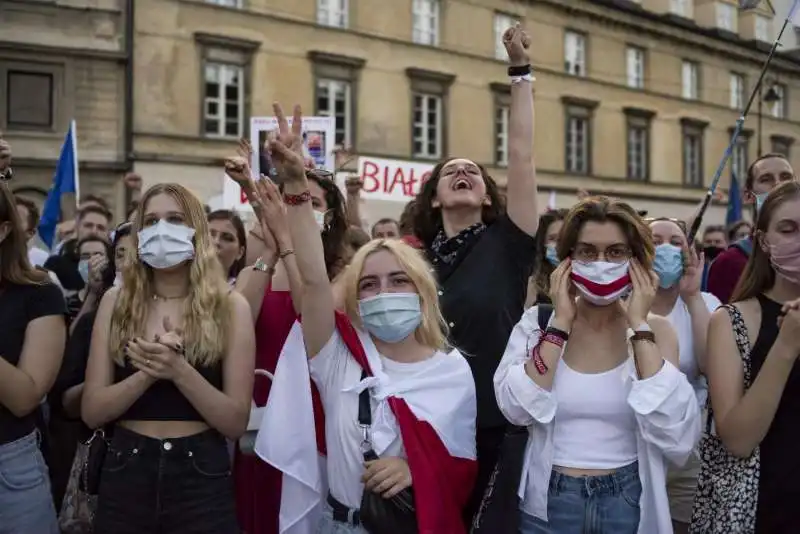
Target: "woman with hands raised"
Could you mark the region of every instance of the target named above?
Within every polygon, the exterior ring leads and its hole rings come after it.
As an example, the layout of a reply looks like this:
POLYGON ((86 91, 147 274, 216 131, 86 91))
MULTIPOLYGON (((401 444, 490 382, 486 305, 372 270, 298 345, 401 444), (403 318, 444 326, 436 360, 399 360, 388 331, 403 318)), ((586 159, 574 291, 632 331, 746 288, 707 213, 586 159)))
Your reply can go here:
MULTIPOLYGON (((800 409, 800 371, 797 360, 800 350, 800 215, 800 186, 794 181, 779 186, 770 192, 759 211, 754 233, 753 250, 730 303, 712 314, 708 334, 707 364, 713 433, 731 455, 748 460, 737 464, 752 466, 745 474, 737 470, 736 490, 717 495, 718 477, 699 485, 691 528, 693 532, 719 532, 713 526, 733 514, 742 521, 737 526, 740 532, 786 534, 800 531, 800 514, 795 510, 800 493, 793 479, 800 463, 796 450, 800 434, 796 417, 800 409)), ((704 437, 704 446, 714 441, 704 437)))
MULTIPOLYGON (((270 177, 262 176, 257 180, 252 180, 250 164, 251 150, 249 144, 243 140, 237 157, 225 161, 225 172, 240 185, 247 196, 256 215, 257 225, 251 230, 248 251, 252 247, 257 253, 252 265, 241 272, 235 288, 247 299, 256 328, 256 367, 274 374, 280 352, 300 310, 302 299, 302 283, 297 267, 291 236, 288 229, 286 210, 279 187, 270 177)), ((234 461, 234 472, 237 495, 237 508, 241 526, 249 534, 277 534, 281 489, 281 474, 256 456, 246 455, 237 450, 234 461)), ((344 199, 329 173, 318 169, 305 169, 319 233, 324 244, 328 277, 332 282, 341 272, 345 263, 344 250, 346 223, 344 199)), ((257 376, 254 385, 253 400, 257 406, 264 406, 269 396, 271 382, 263 376, 257 376)))
POLYGON ((134 223, 133 246, 123 270, 123 284, 106 292, 97 311, 81 405, 82 418, 91 429, 105 427, 108 446, 100 481, 94 531, 99 534, 139 534, 143 532, 238 534, 230 461, 225 438, 237 440, 247 426, 253 380, 254 332, 245 298, 229 288, 211 240, 202 204, 183 187, 175 184, 159 184, 149 189, 142 198, 134 223))
POLYGON ((692 450, 700 434, 699 410, 693 389, 678 368, 678 346, 675 334, 666 319, 650 314, 659 279, 652 269, 654 247, 649 229, 629 205, 604 197, 588 197, 572 208, 565 218, 558 242, 558 257, 564 259, 552 273, 550 288, 554 311, 544 333, 538 327, 538 307, 529 308, 513 331, 493 381, 500 411, 514 424, 530 428, 522 476, 524 491, 519 532, 530 534, 585 532, 586 524, 596 533, 633 534, 667 533, 672 531, 665 487, 665 459, 681 466, 692 450))
MULTIPOLYGON (((345 313, 338 313, 326 266, 323 244, 314 214, 310 182, 303 166, 300 108, 296 106, 291 128, 280 107, 275 106, 280 132, 271 145, 272 161, 281 183, 302 286, 302 321, 293 327, 280 358, 263 423, 256 444, 256 451, 266 460, 284 470, 284 489, 298 469, 307 474, 317 463, 318 444, 315 436, 311 397, 305 381, 309 373, 320 390, 325 416, 324 440, 327 447, 327 478, 331 486, 329 495, 304 493, 308 498, 282 502, 281 516, 289 524, 304 520, 310 529, 322 533, 378 533, 387 531, 370 521, 369 513, 359 514, 364 499, 384 499, 390 507, 398 498, 410 504, 411 518, 421 532, 464 533, 461 513, 472 488, 475 472, 475 387, 469 367, 458 351, 448 349, 435 282, 424 259, 414 249, 397 240, 373 240, 358 251, 344 276, 345 313), (288 423, 295 429, 291 438, 285 428, 288 423), (293 411, 290 424, 283 414, 293 411)), ((320 472, 304 477, 303 483, 324 478, 320 472)))

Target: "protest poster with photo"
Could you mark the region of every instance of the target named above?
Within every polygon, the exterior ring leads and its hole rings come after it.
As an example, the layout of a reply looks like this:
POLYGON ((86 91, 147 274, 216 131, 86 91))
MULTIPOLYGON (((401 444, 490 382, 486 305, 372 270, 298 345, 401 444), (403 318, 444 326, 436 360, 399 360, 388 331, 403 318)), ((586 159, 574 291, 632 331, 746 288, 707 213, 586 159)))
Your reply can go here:
MULTIPOLYGON (((303 124, 302 134, 303 138, 303 149, 306 158, 312 160, 315 166, 333 171, 335 166, 334 150, 335 146, 335 117, 326 117, 315 116, 302 118, 303 124)), ((252 117, 250 123, 250 139, 253 149, 252 170, 255 178, 263 174, 274 178, 268 147, 268 142, 274 139, 277 134, 278 123, 276 117, 252 117)), ((292 117, 288 117, 289 124, 292 125, 292 117)))

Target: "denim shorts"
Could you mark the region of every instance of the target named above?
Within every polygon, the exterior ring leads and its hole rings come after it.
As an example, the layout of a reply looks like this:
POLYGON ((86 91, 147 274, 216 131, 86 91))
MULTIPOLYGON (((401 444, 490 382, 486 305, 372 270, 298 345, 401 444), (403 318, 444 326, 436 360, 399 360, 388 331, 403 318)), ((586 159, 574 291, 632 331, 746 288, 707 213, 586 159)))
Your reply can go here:
POLYGON ((183 438, 155 439, 115 426, 102 469, 98 495, 98 505, 94 528, 94 534, 236 534, 240 533, 235 513, 234 493, 230 459, 225 438, 213 429, 183 438))
POLYGON ((638 461, 607 475, 579 477, 568 476, 554 470, 551 474, 548 491, 547 522, 521 511, 520 534, 637 534, 640 517, 640 500, 642 489, 638 469, 638 461))
POLYGON ((48 470, 40 450, 38 432, 36 431, 15 441, 0 445, 0 534, 58 534, 59 530, 50 487, 48 470))

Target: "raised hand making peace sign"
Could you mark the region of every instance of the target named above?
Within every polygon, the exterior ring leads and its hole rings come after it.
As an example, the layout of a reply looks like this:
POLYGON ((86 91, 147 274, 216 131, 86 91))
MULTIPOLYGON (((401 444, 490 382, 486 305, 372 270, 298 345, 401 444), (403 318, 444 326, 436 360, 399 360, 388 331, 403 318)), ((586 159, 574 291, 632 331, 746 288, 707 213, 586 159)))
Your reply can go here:
POLYGON ((302 142, 302 110, 298 104, 294 108, 292 123, 290 127, 281 106, 277 102, 273 104, 274 113, 278 123, 278 134, 276 139, 270 141, 269 147, 273 163, 279 176, 284 181, 301 181, 305 179, 305 163, 302 142))

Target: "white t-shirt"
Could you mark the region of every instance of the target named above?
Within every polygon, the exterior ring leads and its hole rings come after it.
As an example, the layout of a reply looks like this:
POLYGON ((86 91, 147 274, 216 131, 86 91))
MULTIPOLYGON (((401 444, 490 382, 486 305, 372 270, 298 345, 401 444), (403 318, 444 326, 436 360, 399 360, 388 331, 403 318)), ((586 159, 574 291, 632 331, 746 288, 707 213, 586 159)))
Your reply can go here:
MULTIPOLYGON (((704 376, 700 375, 698 366, 694 352, 694 341, 690 314, 684 301, 679 296, 672 311, 666 317, 673 327, 678 337, 679 349, 679 367, 695 390, 700 406, 704 406, 707 396, 707 384, 704 376)), ((720 300, 711 293, 701 292, 702 296, 706 305, 710 312, 715 311, 721 304, 720 300)))
MULTIPOLYGON (((344 390, 356 386, 361 380, 363 370, 353 358, 338 333, 334 332, 332 337, 319 353, 309 363, 311 375, 319 390, 325 410, 328 479, 330 492, 342 504, 355 509, 360 508, 363 486, 361 480, 364 470, 364 462, 361 447, 363 432, 358 423, 358 393, 344 390)), ((443 358, 452 357, 445 352, 436 352, 430 359, 413 363, 400 363, 381 356, 383 371, 391 381, 408 379, 416 375, 424 375, 443 358)), ((397 436, 379 456, 384 457, 406 457, 398 431, 397 436)), ((375 421, 376 400, 371 398, 373 417, 375 421)))

